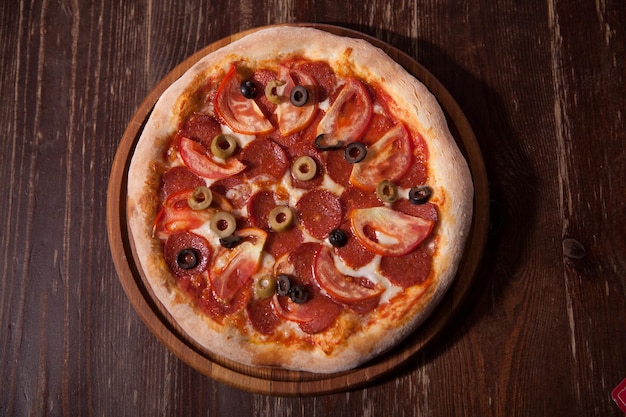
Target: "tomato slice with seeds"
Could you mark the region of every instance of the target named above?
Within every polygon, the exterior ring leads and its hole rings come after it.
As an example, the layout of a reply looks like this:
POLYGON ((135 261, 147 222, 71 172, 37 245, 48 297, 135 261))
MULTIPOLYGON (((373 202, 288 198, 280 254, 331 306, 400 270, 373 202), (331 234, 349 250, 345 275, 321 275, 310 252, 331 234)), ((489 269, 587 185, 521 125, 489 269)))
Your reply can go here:
POLYGON ((327 146, 334 146, 340 143, 347 144, 359 140, 369 125, 373 115, 373 107, 371 99, 367 91, 361 82, 355 79, 349 79, 342 88, 339 94, 320 122, 317 129, 317 135, 325 134, 324 143, 327 146))
POLYGON ((244 285, 249 281, 259 268, 261 261, 262 250, 267 237, 267 233, 259 229, 253 228, 245 228, 236 233, 245 240, 232 249, 221 248, 215 257, 209 272, 209 278, 215 295, 221 299, 226 301, 231 300, 244 285))
POLYGON ((400 256, 412 251, 429 236, 434 225, 433 221, 399 212, 384 206, 360 209, 355 209, 350 212, 351 229, 358 240, 369 250, 377 254, 385 256, 400 256))
POLYGON ((233 65, 220 84, 215 99, 215 111, 224 122, 227 125, 235 132, 245 134, 264 134, 273 131, 274 127, 271 122, 267 119, 254 100, 243 97, 240 89, 241 81, 237 73, 235 65, 233 65))
POLYGON ((281 134, 285 136, 295 133, 307 127, 313 119, 317 110, 317 84, 315 79, 305 73, 290 69, 286 67, 281 67, 279 73, 279 80, 286 82, 283 88, 284 94, 287 98, 282 101, 277 107, 276 111, 279 129, 281 134), (299 85, 305 87, 309 94, 307 103, 302 106, 296 106, 292 104, 288 98, 293 88, 299 85))
POLYGON ((365 300, 376 296, 383 292, 383 288, 379 286, 374 286, 374 288, 367 288, 358 284, 354 280, 338 271, 335 265, 330 248, 325 247, 319 251, 315 261, 313 272, 316 280, 320 287, 326 291, 330 296, 339 301, 348 303, 365 300))
POLYGON ((188 206, 187 200, 192 196, 193 190, 184 190, 171 195, 165 200, 161 209, 157 214, 153 228, 153 234, 158 236, 164 238, 175 232, 196 229, 202 226, 204 223, 209 221, 212 215, 215 210, 194 210, 188 206))
POLYGON ((403 124, 399 124, 391 129, 370 147, 364 160, 359 163, 353 165, 350 177, 350 183, 366 191, 374 191, 379 183, 384 180, 396 181, 406 173, 412 164, 412 145, 408 130, 403 124))
POLYGON ((246 166, 235 158, 228 158, 224 164, 219 163, 213 160, 207 152, 207 148, 195 141, 183 136, 179 140, 179 152, 184 164, 195 174, 205 178, 214 179, 223 179, 234 175, 244 170, 246 166))

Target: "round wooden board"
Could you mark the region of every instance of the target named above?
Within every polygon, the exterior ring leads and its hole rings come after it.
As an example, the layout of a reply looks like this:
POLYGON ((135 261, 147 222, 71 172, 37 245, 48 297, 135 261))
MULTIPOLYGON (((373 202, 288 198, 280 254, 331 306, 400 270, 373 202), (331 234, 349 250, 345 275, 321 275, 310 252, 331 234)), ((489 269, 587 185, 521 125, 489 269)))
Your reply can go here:
POLYGON ((486 173, 481 153, 472 129, 460 108, 444 87, 425 69, 406 54, 374 38, 352 30, 328 25, 307 24, 299 26, 310 26, 342 36, 362 38, 383 50, 428 87, 437 98, 445 111, 451 131, 469 163, 475 187, 474 214, 471 233, 456 279, 440 304, 426 322, 394 349, 357 369, 335 374, 320 374, 243 366, 209 354, 194 344, 180 329, 154 297, 145 282, 139 263, 135 261, 134 250, 127 226, 126 211, 126 188, 128 167, 137 141, 141 134, 143 126, 157 100, 167 87, 206 54, 261 28, 235 34, 211 44, 182 62, 157 84, 141 104, 124 133, 113 164, 109 182, 107 202, 107 230, 114 263, 124 290, 139 316, 160 341, 182 360, 208 377, 241 389, 270 395, 313 395, 344 391, 364 385, 392 371, 423 348, 446 324, 461 304, 470 287, 478 267, 486 241, 489 218, 489 199, 486 173))

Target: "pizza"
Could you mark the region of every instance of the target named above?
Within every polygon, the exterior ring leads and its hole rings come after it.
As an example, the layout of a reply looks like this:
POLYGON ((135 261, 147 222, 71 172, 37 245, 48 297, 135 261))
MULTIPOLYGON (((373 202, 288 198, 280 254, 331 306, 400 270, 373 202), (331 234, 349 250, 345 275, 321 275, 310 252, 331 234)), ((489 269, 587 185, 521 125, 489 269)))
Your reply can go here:
POLYGON ((128 167, 127 216, 133 250, 147 285, 188 339, 212 358, 255 367, 269 367, 329 374, 356 368, 398 344, 427 318, 453 281, 463 253, 472 218, 473 186, 468 166, 448 128, 443 111, 428 89, 385 53, 364 40, 338 36, 315 28, 280 26, 260 29, 205 55, 161 94, 144 126, 128 167))

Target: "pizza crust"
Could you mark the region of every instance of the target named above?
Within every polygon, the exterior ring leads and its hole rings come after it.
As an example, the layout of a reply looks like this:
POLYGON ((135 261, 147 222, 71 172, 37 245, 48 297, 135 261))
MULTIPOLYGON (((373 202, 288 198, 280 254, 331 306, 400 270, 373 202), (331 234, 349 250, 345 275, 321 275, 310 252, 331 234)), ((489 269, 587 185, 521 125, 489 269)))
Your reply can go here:
POLYGON ((258 31, 205 56, 168 88, 158 100, 138 142, 129 167, 128 184, 127 216, 135 252, 145 278, 154 294, 188 336, 214 355, 250 366, 278 366, 286 369, 325 373, 338 372, 356 367, 394 346, 417 328, 431 313, 453 281, 462 256, 472 217, 473 189, 471 177, 467 164, 448 129, 444 115, 436 99, 424 86, 381 50, 362 40, 340 37, 312 28, 274 27, 258 31), (413 289, 404 294, 405 303, 388 305, 391 310, 403 309, 402 321, 378 320, 368 325, 366 332, 355 334, 328 355, 322 348, 289 349, 271 344, 255 343, 237 332, 225 329, 196 313, 193 307, 184 303, 162 258, 159 245, 152 236, 152 226, 157 209, 156 195, 162 171, 161 161, 168 143, 168 137, 175 132, 186 104, 180 97, 185 97, 209 74, 226 72, 233 61, 244 60, 252 67, 279 56, 284 57, 298 54, 306 59, 327 61, 337 73, 355 72, 367 81, 383 85, 396 104, 391 109, 410 129, 422 133, 429 150, 429 184, 434 190, 434 201, 439 207, 439 220, 436 228, 437 250, 433 263, 433 284, 422 294, 416 294, 422 289, 413 289))

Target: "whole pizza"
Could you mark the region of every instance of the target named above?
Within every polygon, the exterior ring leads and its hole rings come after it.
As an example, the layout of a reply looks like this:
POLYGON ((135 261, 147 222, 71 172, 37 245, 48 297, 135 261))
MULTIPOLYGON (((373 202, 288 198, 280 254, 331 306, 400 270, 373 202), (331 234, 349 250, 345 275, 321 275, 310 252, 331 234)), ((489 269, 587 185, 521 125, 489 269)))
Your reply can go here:
POLYGON ((128 172, 127 216, 135 253, 148 286, 189 339, 215 356, 247 365, 326 373, 353 369, 399 343, 426 319, 453 281, 461 259, 472 218, 473 188, 468 166, 449 131, 442 109, 427 88, 378 48, 363 40, 338 36, 313 28, 281 26, 261 29, 206 55, 169 87, 158 100, 137 143, 128 172))

